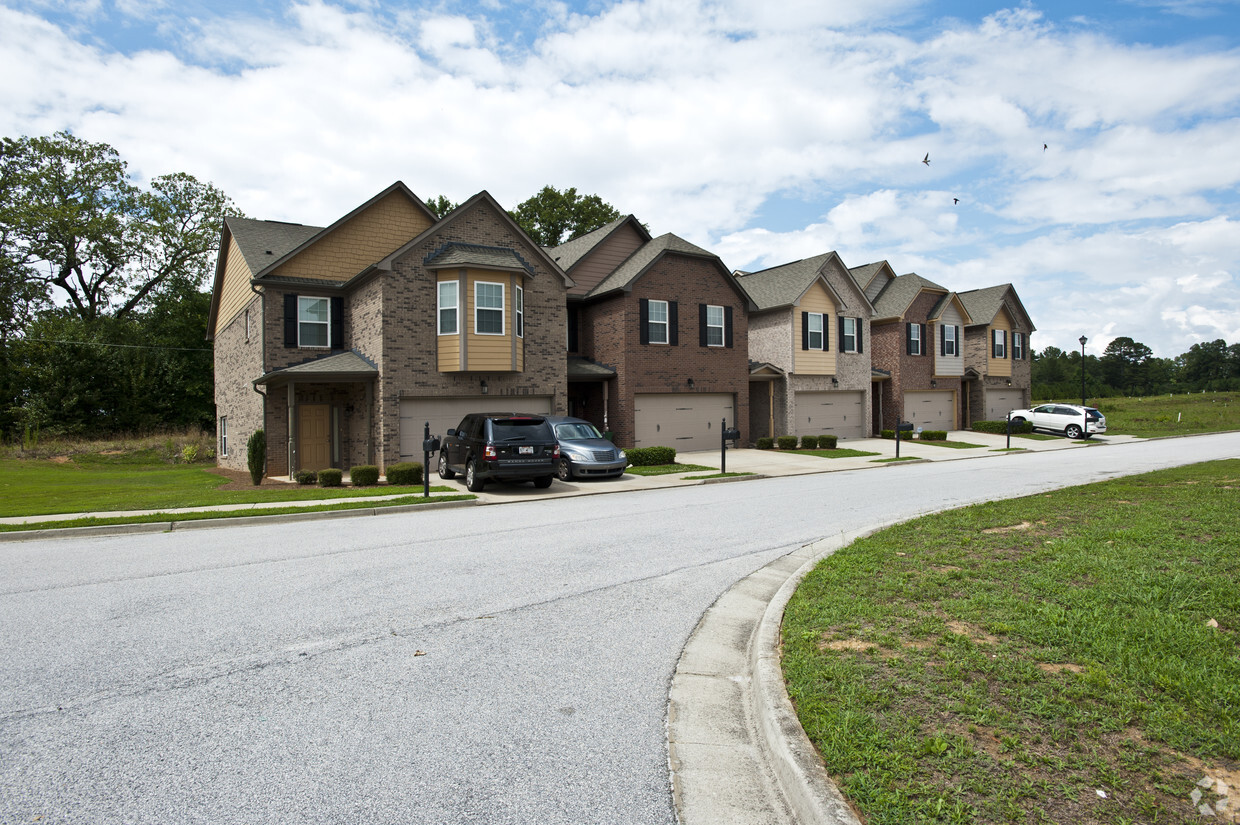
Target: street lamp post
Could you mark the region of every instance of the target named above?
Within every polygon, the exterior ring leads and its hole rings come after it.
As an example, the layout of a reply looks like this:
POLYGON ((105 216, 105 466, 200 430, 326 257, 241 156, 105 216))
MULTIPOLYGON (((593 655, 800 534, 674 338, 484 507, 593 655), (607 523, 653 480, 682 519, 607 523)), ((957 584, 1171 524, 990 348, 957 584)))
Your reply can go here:
POLYGON ((1078 339, 1081 346, 1082 355, 1081 374, 1082 400, 1082 407, 1086 406, 1085 372, 1085 346, 1087 342, 1086 336, 1082 336, 1078 339))

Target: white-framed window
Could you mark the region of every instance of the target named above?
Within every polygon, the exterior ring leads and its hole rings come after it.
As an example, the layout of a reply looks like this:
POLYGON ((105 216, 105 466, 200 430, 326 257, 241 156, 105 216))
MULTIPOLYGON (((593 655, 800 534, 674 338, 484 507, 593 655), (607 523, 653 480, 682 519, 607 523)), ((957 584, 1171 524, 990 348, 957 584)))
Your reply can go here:
POLYGON ((820 350, 824 349, 823 341, 824 339, 824 315, 821 313, 809 312, 806 316, 808 341, 808 349, 813 350, 820 350))
POLYGON ((842 340, 840 343, 840 349, 845 352, 858 352, 857 341, 857 331, 859 319, 851 317, 844 317, 841 322, 842 334, 842 340))
POLYGON ((244 329, 245 341, 248 343, 251 339, 251 313, 249 308, 246 308, 244 314, 244 329))
POLYGON ((500 283, 477 281, 475 285, 475 333, 485 335, 504 335, 504 285, 500 283))
POLYGON ((957 327, 954 325, 944 325, 942 328, 943 343, 942 350, 942 356, 956 356, 958 353, 957 347, 956 332, 957 327))
POLYGON ((993 357, 1000 359, 1006 358, 1006 330, 997 329, 993 331, 993 357))
POLYGON ((1013 360, 1022 360, 1024 357, 1024 333, 1012 332, 1012 354, 1013 360))
POLYGON ((524 291, 522 286, 516 286, 514 294, 515 316, 515 330, 517 338, 523 338, 524 330, 524 291))
POLYGON ((921 336, 922 324, 909 324, 908 328, 909 334, 909 355, 921 355, 923 352, 921 336))
POLYGON ((459 332, 458 318, 459 296, 459 286, 457 280, 438 282, 438 335, 453 335, 459 332))
POLYGON ((220 454, 223 458, 228 456, 228 421, 227 416, 222 416, 219 420, 220 448, 220 454))
POLYGON ((649 344, 668 344, 668 301, 652 300, 648 300, 648 316, 649 344))
POLYGON ((298 296, 298 347, 328 348, 330 344, 330 300, 325 298, 298 296))
POLYGON ((725 312, 722 306, 706 305, 706 340, 708 346, 723 347, 725 342, 725 312))

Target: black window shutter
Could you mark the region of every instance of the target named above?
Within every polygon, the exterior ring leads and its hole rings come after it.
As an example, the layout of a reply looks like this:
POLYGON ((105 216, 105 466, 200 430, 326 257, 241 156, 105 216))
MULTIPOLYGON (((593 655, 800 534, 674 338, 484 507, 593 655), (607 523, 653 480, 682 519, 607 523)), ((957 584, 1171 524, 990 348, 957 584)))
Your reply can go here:
POLYGON ((830 351, 829 340, 829 316, 824 312, 822 325, 823 331, 822 351, 830 351))
POLYGON ((940 336, 939 334, 940 341, 940 356, 947 356, 946 347, 946 325, 939 324, 940 336))
POLYGON ((343 324, 344 320, 344 297, 332 297, 330 303, 331 320, 330 327, 330 345, 332 350, 339 350, 344 348, 343 324))
POLYGON ((668 301, 668 308, 669 344, 673 346, 678 345, 678 302, 674 301, 668 301))
POLYGON ((930 351, 930 345, 927 340, 928 334, 928 325, 922 324, 920 332, 920 338, 922 342, 921 347, 921 355, 928 355, 930 351))
POLYGON ((707 305, 703 304, 699 304, 699 342, 702 347, 708 346, 707 327, 707 305))
POLYGON ((802 350, 809 350, 808 312, 802 312, 802 350))
POLYGON ((730 305, 724 308, 725 316, 724 325, 724 342, 726 348, 733 348, 734 344, 733 333, 733 309, 730 305))
POLYGON ((862 319, 859 317, 855 319, 856 349, 857 353, 863 353, 863 334, 862 332, 863 328, 862 319))
POLYGON ((838 334, 837 339, 840 353, 845 352, 845 316, 837 316, 837 322, 838 334))
POLYGON ((297 318, 298 298, 297 294, 284 294, 284 347, 289 348, 296 348, 298 344, 298 329, 297 318))
POLYGON ((640 343, 644 345, 650 343, 649 332, 649 300, 644 298, 639 300, 639 337, 640 343))
POLYGON ((956 346, 956 355, 962 355, 962 328, 958 325, 954 327, 956 346))

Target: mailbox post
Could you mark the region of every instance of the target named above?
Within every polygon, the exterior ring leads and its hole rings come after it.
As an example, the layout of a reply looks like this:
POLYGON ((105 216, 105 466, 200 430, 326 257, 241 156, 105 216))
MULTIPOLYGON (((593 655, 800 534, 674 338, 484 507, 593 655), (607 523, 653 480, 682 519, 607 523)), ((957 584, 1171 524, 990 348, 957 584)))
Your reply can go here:
POLYGON ((1006 428, 1007 438, 1006 449, 1011 450, 1011 423, 1012 425, 1011 416, 1011 411, 1009 411, 1006 418, 1006 428))
POLYGON ((900 433, 906 431, 910 432, 915 428, 912 422, 898 422, 897 425, 895 434, 896 444, 896 459, 900 459, 900 433))
POLYGON ((429 498, 429 480, 431 464, 430 456, 439 452, 441 445, 439 438, 431 436, 429 428, 429 422, 425 422, 423 447, 424 451, 423 473, 424 481, 424 498, 429 498))
POLYGON ((722 419, 721 436, 721 474, 726 472, 726 460, 727 440, 735 441, 739 440, 740 434, 738 429, 728 429, 726 423, 726 418, 722 419))

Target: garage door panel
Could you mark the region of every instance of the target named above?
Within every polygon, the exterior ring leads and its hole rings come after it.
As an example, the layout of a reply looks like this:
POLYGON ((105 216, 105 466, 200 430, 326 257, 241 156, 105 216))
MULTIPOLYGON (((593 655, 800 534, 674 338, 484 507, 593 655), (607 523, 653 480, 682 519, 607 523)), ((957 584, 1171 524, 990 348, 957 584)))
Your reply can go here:
POLYGON ((915 428, 934 430, 955 430, 955 392, 948 390, 938 391, 913 391, 905 393, 904 414, 906 420, 912 422, 915 428))
POLYGON ((478 396, 464 397, 402 398, 399 405, 400 424, 400 454, 402 460, 421 460, 423 454, 422 445, 425 424, 429 421, 431 434, 443 437, 449 428, 455 428, 466 414, 493 411, 507 411, 549 414, 552 410, 552 398, 548 396, 478 396))
POLYGON ((864 401, 862 392, 842 391, 801 391, 796 393, 796 435, 834 435, 840 438, 860 438, 865 436, 864 401))
POLYGON ((682 452, 713 449, 719 448, 721 423, 725 418, 731 426, 735 426, 733 396, 729 394, 637 394, 634 399, 635 447, 664 446, 673 447, 682 452))
POLYGON ((1003 390, 985 390, 985 420, 1004 420, 1009 412, 1023 407, 1023 392, 1004 388, 1003 390))

